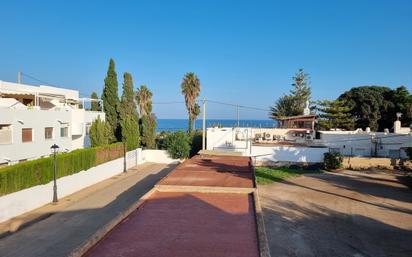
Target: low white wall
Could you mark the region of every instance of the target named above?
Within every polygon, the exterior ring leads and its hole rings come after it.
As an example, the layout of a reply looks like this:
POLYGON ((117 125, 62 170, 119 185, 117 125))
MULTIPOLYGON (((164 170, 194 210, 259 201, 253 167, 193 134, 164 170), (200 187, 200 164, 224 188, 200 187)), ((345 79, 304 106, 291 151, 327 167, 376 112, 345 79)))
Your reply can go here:
POLYGON ((286 162, 293 162, 312 163, 323 162, 324 157, 324 153, 328 152, 328 148, 321 148, 299 147, 278 146, 274 147, 258 146, 253 146, 251 156, 257 156, 256 159, 258 161, 263 161, 286 162))
POLYGON ((159 163, 176 163, 180 161, 179 159, 174 159, 170 157, 166 150, 151 150, 147 149, 142 151, 142 155, 143 161, 159 163))
MULTIPOLYGON (((48 184, 36 186, 6 195, 0 197, 0 222, 3 222, 24 213, 35 209, 51 202, 53 197, 53 182, 48 183, 48 184)), ((124 157, 120 158, 72 175, 57 179, 58 197, 61 198, 104 180, 123 172, 124 168, 124 157)), ((127 152, 126 159, 126 167, 130 168, 146 161, 150 162, 165 163, 172 163, 180 160, 170 159, 166 151, 160 150, 142 150, 141 148, 127 152)))

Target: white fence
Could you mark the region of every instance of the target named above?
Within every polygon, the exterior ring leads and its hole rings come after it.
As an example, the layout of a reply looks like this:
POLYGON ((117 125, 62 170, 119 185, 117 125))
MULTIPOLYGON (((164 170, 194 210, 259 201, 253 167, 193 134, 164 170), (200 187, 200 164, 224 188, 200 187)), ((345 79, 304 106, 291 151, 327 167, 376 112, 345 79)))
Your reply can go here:
MULTIPOLYGON (((3 222, 24 213, 35 209, 51 202, 53 194, 53 182, 49 182, 48 184, 36 186, 6 195, 0 197, 0 222, 3 222)), ((58 193, 58 197, 61 198, 104 180, 123 172, 124 168, 124 158, 122 157, 77 173, 57 179, 58 193)), ((135 150, 127 152, 126 159, 126 167, 129 168, 147 161, 151 162, 168 163, 178 162, 179 160, 169 158, 166 151, 162 150, 143 150, 139 148, 135 150)))

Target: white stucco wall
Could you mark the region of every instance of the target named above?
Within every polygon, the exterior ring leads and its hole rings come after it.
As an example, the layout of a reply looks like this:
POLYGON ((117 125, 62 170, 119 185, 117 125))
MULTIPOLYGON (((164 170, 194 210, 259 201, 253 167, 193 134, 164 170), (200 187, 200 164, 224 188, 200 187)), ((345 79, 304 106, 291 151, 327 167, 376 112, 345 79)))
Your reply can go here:
POLYGON ((166 150, 151 150, 147 149, 142 151, 143 152, 142 156, 143 160, 141 161, 145 162, 166 163, 175 163, 180 161, 181 160, 171 158, 168 154, 166 150))
MULTIPOLYGON (((53 197, 53 183, 52 181, 47 184, 36 186, 6 195, 0 197, 0 223, 17 216, 40 207, 51 202, 53 197)), ((104 180, 123 172, 124 168, 124 157, 120 158, 72 175, 57 179, 58 197, 61 198, 104 180)), ((169 158, 166 151, 162 150, 142 150, 141 148, 127 152, 126 161, 127 168, 133 167, 146 161, 148 162, 165 163, 172 163, 180 161, 169 158)))
POLYGON ((328 148, 320 148, 300 147, 278 146, 274 147, 260 146, 252 146, 252 156, 256 156, 256 160, 261 161, 287 162, 308 163, 316 163, 323 162, 324 153, 328 152, 328 148))
POLYGON ((86 124, 91 122, 99 116, 104 120, 105 116, 103 112, 89 112, 82 109, 63 109, 49 110, 27 109, 18 109, 4 108, 0 107, 0 124, 10 124, 12 132, 12 139, 11 143, 5 144, 0 144, 0 164, 7 162, 15 163, 23 159, 29 160, 47 156, 51 153, 50 147, 54 144, 59 145, 61 151, 69 151, 84 147, 86 131, 86 124), (33 142, 22 142, 22 128, 32 128, 33 134, 33 142), (45 139, 44 131, 46 127, 53 127, 53 139, 45 139), (69 129, 68 137, 60 137, 60 128, 67 125, 69 129), (77 130, 73 134, 72 130, 77 130))
POLYGON ((63 152, 66 149, 70 150, 71 146, 71 140, 70 129, 68 137, 60 137, 60 129, 62 125, 59 121, 64 122, 70 122, 70 112, 63 110, 59 111, 49 110, 36 110, 32 109, 24 110, 4 108, 0 108, 0 124, 11 124, 12 134, 12 144, 0 144, 0 163, 6 162, 6 159, 11 160, 13 162, 23 159, 32 159, 47 156, 51 153, 50 147, 54 144, 58 144, 63 152), (22 143, 22 128, 33 128, 33 141, 22 143), (45 139, 44 131, 45 127, 53 127, 53 139, 45 139))

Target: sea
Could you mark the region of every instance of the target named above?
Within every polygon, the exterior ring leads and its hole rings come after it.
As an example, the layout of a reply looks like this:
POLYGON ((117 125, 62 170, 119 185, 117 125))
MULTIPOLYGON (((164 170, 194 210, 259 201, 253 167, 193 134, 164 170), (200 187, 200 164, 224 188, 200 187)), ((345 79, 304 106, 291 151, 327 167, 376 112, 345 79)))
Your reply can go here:
MULTIPOLYGON (((157 119, 157 132, 168 131, 180 131, 178 130, 186 131, 188 128, 188 119, 157 119)), ((277 126, 277 121, 271 120, 239 120, 239 126, 242 127, 268 128, 272 128, 277 126)), ((236 127, 238 123, 238 120, 228 119, 206 119, 206 127, 222 126, 223 127, 236 127)), ((198 119, 195 123, 195 129, 202 129, 202 120, 198 119)))

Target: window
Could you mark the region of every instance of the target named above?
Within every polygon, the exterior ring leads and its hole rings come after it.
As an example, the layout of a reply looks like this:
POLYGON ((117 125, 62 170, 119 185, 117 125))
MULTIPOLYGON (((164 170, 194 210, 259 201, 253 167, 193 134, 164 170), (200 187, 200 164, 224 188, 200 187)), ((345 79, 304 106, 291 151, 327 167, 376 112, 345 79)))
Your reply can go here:
POLYGON ((0 124, 0 144, 11 144, 12 142, 12 135, 11 124, 0 124))
POLYGON ((33 137, 32 128, 23 128, 22 131, 22 142, 31 142, 33 141, 33 137))
POLYGON ((60 128, 60 136, 63 137, 68 137, 68 127, 64 127, 60 128))
POLYGON ((45 130, 45 139, 52 139, 53 137, 53 127, 46 127, 45 130))

